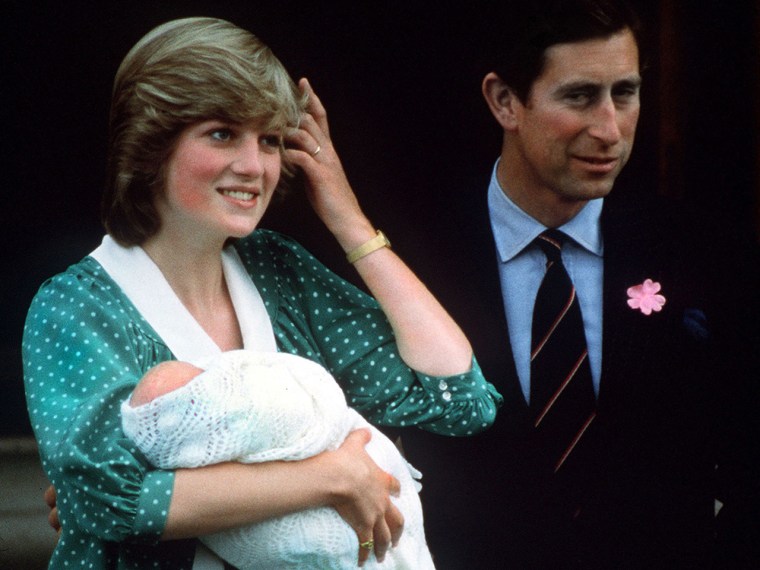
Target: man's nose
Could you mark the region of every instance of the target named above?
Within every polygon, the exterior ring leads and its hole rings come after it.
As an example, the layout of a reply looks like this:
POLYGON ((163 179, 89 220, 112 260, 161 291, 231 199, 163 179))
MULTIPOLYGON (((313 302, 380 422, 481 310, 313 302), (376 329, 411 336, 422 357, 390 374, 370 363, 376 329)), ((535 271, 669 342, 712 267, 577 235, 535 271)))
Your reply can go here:
POLYGON ((597 105, 593 110, 591 118, 591 123, 588 131, 591 136, 609 145, 616 144, 621 138, 621 132, 619 123, 620 117, 620 112, 617 108, 611 96, 608 96, 597 105))

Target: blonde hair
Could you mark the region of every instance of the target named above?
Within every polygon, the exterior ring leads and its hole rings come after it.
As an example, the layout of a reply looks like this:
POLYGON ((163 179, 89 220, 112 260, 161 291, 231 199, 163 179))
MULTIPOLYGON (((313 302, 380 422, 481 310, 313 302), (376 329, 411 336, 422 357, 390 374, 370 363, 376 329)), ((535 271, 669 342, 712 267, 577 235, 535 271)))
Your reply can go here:
MULTIPOLYGON (((159 230, 160 219, 154 205, 155 194, 163 189, 164 178, 163 167, 173 150, 177 137, 187 126, 204 120, 215 119, 239 123, 257 121, 263 130, 283 130, 297 125, 306 102, 283 66, 267 46, 251 33, 223 20, 212 18, 186 18, 165 23, 146 34, 127 54, 116 73, 111 102, 108 175, 103 203, 103 222, 110 235, 123 245, 139 245, 159 230)), ((283 174, 290 176, 293 172, 283 160, 283 174)))

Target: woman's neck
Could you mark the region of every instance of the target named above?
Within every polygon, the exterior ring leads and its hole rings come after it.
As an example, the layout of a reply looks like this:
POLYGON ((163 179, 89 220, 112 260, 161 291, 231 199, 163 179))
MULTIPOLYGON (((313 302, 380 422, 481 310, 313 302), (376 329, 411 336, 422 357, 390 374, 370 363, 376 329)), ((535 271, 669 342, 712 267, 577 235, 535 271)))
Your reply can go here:
POLYGON ((197 242, 193 243, 186 240, 172 240, 163 235, 157 235, 142 245, 143 249, 159 268, 167 281, 181 302, 195 319, 222 351, 243 348, 242 335, 229 291, 224 277, 221 252, 223 243, 201 248, 197 242))
POLYGON ((166 235, 160 233, 144 243, 142 247, 147 254, 159 268, 169 284, 185 306, 194 314, 194 309, 206 311, 212 310, 228 295, 223 274, 221 252, 223 244, 200 244, 189 240, 173 239, 166 235))

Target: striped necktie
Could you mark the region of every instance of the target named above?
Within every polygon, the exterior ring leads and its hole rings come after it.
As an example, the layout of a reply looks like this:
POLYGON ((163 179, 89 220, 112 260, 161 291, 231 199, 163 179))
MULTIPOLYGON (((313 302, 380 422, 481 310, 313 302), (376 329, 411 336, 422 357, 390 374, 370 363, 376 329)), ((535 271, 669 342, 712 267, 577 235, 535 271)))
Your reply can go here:
POLYGON ((546 273, 538 291, 533 315, 531 357, 530 407, 543 455, 555 473, 559 472, 579 446, 584 435, 596 416, 594 395, 582 317, 575 289, 562 261, 561 249, 568 236, 557 230, 547 230, 535 240, 547 257, 546 273))

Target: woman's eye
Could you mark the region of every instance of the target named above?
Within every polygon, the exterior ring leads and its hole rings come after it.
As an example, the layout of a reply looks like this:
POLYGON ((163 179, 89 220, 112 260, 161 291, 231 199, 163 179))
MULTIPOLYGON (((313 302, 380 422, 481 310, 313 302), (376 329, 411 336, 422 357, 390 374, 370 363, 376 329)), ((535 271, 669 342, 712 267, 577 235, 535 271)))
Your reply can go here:
POLYGON ((280 147, 282 142, 282 138, 278 135, 271 134, 269 135, 263 135, 261 141, 263 145, 271 147, 280 147))
POLYGON ((231 130, 226 128, 216 129, 211 131, 210 135, 212 139, 222 142, 227 142, 232 138, 232 134, 231 130))

